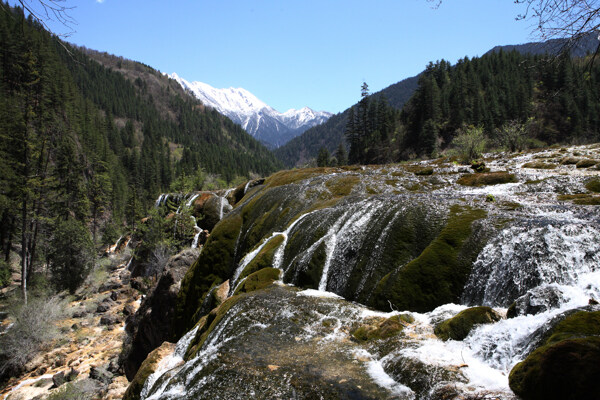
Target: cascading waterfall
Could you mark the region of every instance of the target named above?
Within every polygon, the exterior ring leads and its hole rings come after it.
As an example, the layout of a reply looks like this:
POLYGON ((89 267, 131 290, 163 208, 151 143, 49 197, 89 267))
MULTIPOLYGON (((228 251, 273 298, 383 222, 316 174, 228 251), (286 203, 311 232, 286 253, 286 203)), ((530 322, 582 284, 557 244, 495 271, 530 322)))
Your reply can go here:
POLYGON ((231 279, 231 294, 235 291, 237 280, 245 268, 260 252, 269 241, 278 236, 283 236, 283 241, 275 252, 273 266, 275 268, 281 269, 280 266, 287 241, 288 236, 297 224, 309 215, 314 213, 314 211, 302 215, 293 222, 282 232, 274 232, 269 238, 265 239, 262 243, 249 253, 246 254, 239 263, 231 279))
POLYGON ((191 248, 197 248, 198 243, 200 234, 202 233, 202 229, 198 226, 196 218, 192 215, 191 218, 193 219, 194 223, 194 228, 196 232, 192 243, 191 248))
MULTIPOLYGON (((556 214, 549 213, 541 226, 516 225, 506 228, 482 250, 477 260, 465 289, 463 300, 469 304, 480 304, 494 306, 505 306, 516 300, 524 299, 539 307, 540 313, 524 315, 477 327, 462 341, 443 342, 436 339, 426 339, 392 354, 388 358, 401 357, 416 359, 432 367, 438 365, 452 366, 462 364, 467 365, 461 370, 466 379, 465 384, 502 391, 509 399, 508 374, 513 366, 522 360, 532 350, 535 343, 535 333, 555 317, 569 310, 586 306, 590 298, 600 299, 600 232, 597 221, 584 223, 558 219, 556 214), (551 302, 546 296, 552 296, 551 302)), ((443 306, 429 313, 421 315, 419 326, 433 327, 436 323, 461 311, 466 306, 443 306), (444 318, 439 316, 445 312, 444 318)))
POLYGON ((553 220, 542 226, 517 225, 504 230, 499 236, 486 246, 475 263, 473 271, 465 288, 463 299, 467 304, 481 304, 491 306, 508 306, 517 298, 535 287, 546 284, 557 284, 565 286, 577 286, 583 276, 586 276, 600 269, 600 230, 588 223, 576 223, 553 220))

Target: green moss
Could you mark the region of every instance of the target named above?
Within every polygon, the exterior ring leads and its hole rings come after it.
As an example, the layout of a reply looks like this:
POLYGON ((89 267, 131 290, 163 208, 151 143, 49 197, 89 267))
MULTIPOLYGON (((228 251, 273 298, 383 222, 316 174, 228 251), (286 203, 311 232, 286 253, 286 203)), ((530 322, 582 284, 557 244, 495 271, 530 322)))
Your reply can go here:
POLYGON ((524 400, 574 400, 595 398, 600 391, 600 362, 600 337, 586 337, 588 338, 571 339, 543 346, 537 349, 522 362, 516 365, 511 371, 509 377, 509 384, 511 389, 524 400))
POLYGON ((569 316, 557 324, 547 333, 545 343, 543 344, 549 344, 557 342, 561 340, 585 336, 596 335, 600 335, 600 311, 593 312, 581 311, 569 316))
POLYGON ((360 178, 355 175, 345 175, 340 177, 336 177, 327 181, 325 185, 334 196, 339 197, 343 197, 349 195, 355 185, 360 182, 360 178))
MULTIPOLYGON (((445 226, 438 236, 423 251, 418 257, 397 271, 388 273, 378 284, 373 295, 373 305, 380 309, 389 309, 389 300, 396 309, 418 311, 422 312, 429 311, 440 305, 458 301, 471 269, 473 258, 477 256, 477 251, 470 251, 468 255, 463 254, 472 231, 472 223, 486 216, 486 211, 455 205, 451 209, 449 218, 445 226)), ((479 246, 479 242, 469 243, 469 246, 479 246)))
POLYGON ((493 172, 491 173, 480 173, 464 175, 457 180, 457 183, 462 185, 469 186, 479 186, 500 184, 513 183, 517 182, 516 176, 507 172, 493 172))
POLYGON ((600 179, 592 179, 585 184, 586 189, 591 192, 600 193, 600 179))
POLYGON ((240 280, 249 275, 264 268, 273 266, 273 261, 274 255, 278 248, 283 243, 284 237, 283 235, 277 235, 268 242, 254 258, 244 269, 241 273, 239 277, 240 280))
POLYGON ((236 242, 242 225, 242 218, 239 213, 225 218, 215 227, 196 262, 190 268, 182 281, 181 288, 178 294, 174 327, 174 338, 178 338, 194 326, 197 321, 194 317, 201 317, 195 314, 202 304, 202 301, 211 287, 224 281, 229 278, 235 267, 234 255, 236 242))
POLYGON ((522 167, 522 168, 543 169, 554 169, 558 166, 556 164, 539 161, 535 162, 533 162, 525 163, 522 167))
POLYGON ((279 280, 281 272, 278 268, 264 268, 249 275, 245 280, 237 289, 234 294, 246 293, 262 289, 271 285, 275 281, 279 280))
POLYGON ((528 180, 524 183, 527 184, 537 184, 545 181, 548 178, 542 178, 544 179, 532 180, 528 180))
POLYGON ((581 311, 566 317, 548 331, 541 346, 534 351, 522 362, 516 365, 511 371, 509 378, 509 382, 511 389, 525 400, 550 399, 581 399, 588 398, 593 393, 600 393, 600 362, 600 311, 591 312, 581 311))
POLYGON ((442 322, 435 327, 434 332, 439 338, 445 341, 450 339, 457 340, 463 340, 468 335, 475 325, 492 323, 500 320, 501 318, 499 314, 489 307, 485 307, 475 307, 464 310, 459 313, 454 317, 446 320, 442 322))

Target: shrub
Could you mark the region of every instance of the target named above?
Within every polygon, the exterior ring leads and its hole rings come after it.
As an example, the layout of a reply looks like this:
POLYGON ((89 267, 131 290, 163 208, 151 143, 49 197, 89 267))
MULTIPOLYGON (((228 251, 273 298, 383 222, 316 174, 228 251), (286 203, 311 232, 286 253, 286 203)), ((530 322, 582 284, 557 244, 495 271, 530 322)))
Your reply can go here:
POLYGON ((516 121, 509 121, 499 129, 496 132, 499 141, 501 146, 512 152, 515 152, 523 150, 526 144, 526 137, 527 133, 525 125, 521 124, 516 121))
POLYGON ((14 324, 4 335, 0 336, 0 380, 18 374, 29 361, 55 338, 58 332, 54 324, 62 315, 64 307, 61 301, 57 298, 40 298, 31 298, 27 305, 20 304, 14 312, 15 320, 14 324))
POLYGON ((459 130, 457 136, 453 139, 452 144, 455 153, 463 163, 467 163, 475 159, 480 158, 487 144, 487 140, 482 127, 466 126, 459 130))

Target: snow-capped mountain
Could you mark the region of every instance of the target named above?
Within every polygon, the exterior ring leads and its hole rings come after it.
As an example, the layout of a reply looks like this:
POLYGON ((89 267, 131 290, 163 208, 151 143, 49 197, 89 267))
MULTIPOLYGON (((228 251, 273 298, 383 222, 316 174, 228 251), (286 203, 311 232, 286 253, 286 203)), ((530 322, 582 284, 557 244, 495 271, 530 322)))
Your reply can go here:
POLYGON ((318 112, 306 107, 299 110, 291 109, 285 112, 281 113, 263 102, 251 93, 243 88, 216 89, 205 83, 199 82, 189 82, 174 73, 168 76, 179 83, 182 87, 190 92, 204 104, 215 109, 241 125, 246 131, 268 146, 274 148, 278 147, 312 127, 327 121, 332 114, 327 112, 320 111, 318 112))

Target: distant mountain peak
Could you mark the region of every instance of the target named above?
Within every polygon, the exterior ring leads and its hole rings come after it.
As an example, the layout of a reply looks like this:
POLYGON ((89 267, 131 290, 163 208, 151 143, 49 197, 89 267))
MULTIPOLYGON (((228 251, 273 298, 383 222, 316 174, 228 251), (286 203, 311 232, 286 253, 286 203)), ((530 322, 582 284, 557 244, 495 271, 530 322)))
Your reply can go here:
POLYGON ((298 110, 294 109, 281 113, 259 99, 246 89, 240 88, 217 89, 203 82, 190 82, 173 73, 168 76, 175 80, 186 90, 191 93, 205 105, 214 109, 225 115, 241 125, 246 131, 259 140, 271 147, 279 147, 308 129, 327 121, 332 114, 328 112, 311 110, 308 106, 298 110))

